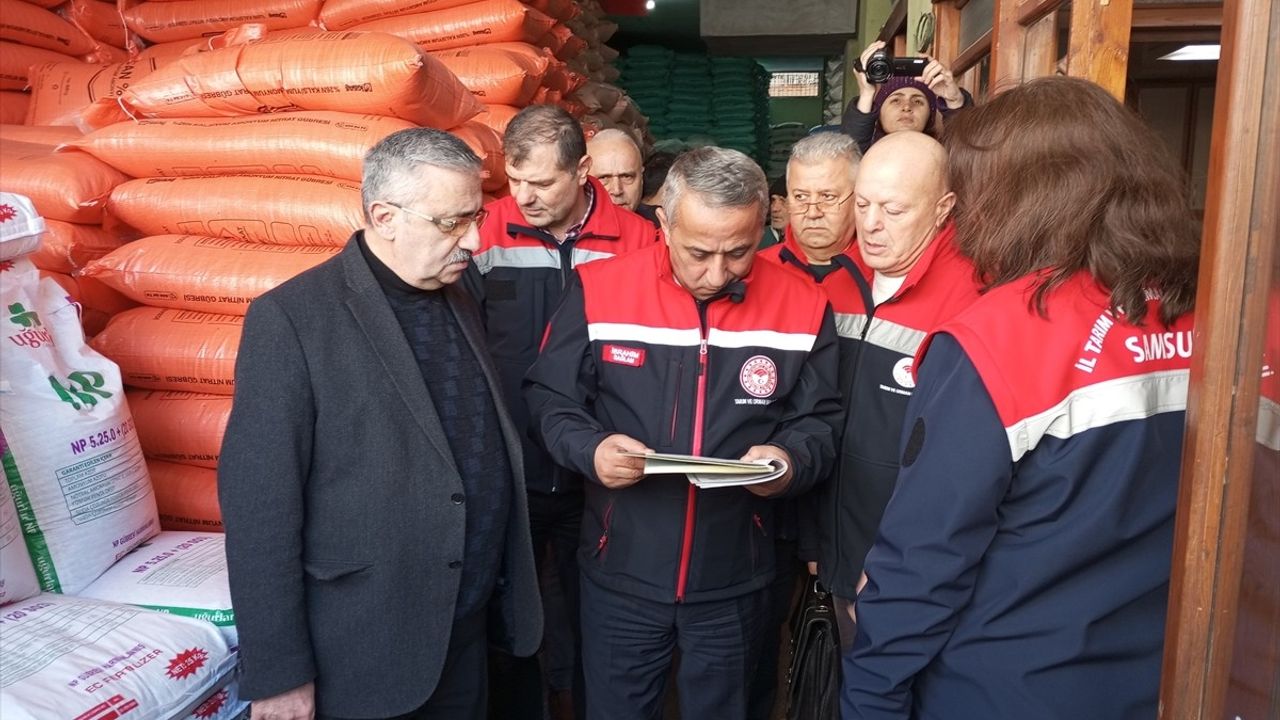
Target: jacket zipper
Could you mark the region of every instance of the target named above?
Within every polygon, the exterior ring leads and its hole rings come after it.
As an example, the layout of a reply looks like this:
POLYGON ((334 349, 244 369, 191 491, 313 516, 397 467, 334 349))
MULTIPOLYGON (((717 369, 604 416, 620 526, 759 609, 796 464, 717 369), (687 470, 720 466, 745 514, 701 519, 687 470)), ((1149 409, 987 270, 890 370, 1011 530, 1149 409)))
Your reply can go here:
MULTIPOLYGON (((560 261, 560 288, 562 297, 573 271, 572 262, 573 249, 578 238, 571 239, 567 238, 564 242, 555 244, 560 261)), ((556 466, 551 472, 552 480, 551 494, 557 494, 562 490, 561 483, 565 472, 556 466)), ((547 328, 543 328, 544 335, 547 328)))
MULTIPOLYGON (((708 365, 708 336, 707 303, 699 300, 698 305, 700 328, 700 338, 696 397, 692 449, 691 454, 699 456, 702 452, 705 399, 708 365)), ((693 537, 696 517, 697 487, 689 482, 688 490, 686 512, 675 601, 684 602, 692 551, 693 537)))
MULTIPOLYGON (((861 367, 861 363, 870 326, 879 307, 874 303, 870 287, 857 271, 847 265, 843 267, 851 274, 862 298, 864 307, 867 311, 866 320, 860 334, 859 341, 853 362, 853 381, 850 390, 855 392, 858 385, 857 380, 861 367)), ((834 568, 843 567, 842 547, 838 539, 841 535, 840 524, 842 497, 839 466, 838 464, 834 487, 834 497, 829 511, 832 513, 833 541, 834 568)), ((846 407, 852 407, 857 396, 846 399, 846 407)), ((843 455, 841 454, 839 463, 843 463, 843 455)))

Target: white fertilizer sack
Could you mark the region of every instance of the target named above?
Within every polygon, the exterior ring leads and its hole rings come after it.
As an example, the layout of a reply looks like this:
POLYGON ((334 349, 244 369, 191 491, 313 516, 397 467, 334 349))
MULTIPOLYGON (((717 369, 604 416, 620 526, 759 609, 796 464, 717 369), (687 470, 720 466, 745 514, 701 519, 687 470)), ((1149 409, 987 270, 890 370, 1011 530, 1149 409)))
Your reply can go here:
POLYGON ((240 698, 238 688, 238 681, 232 672, 225 683, 211 692, 207 697, 202 699, 192 711, 185 716, 185 720, 248 720, 250 716, 250 702, 240 698))
POLYGON ((76 307, 53 280, 43 279, 27 258, 0 263, 0 425, 12 457, 4 465, 5 478, 11 491, 36 573, 44 591, 76 593, 159 528, 155 500, 144 459, 126 403, 118 367, 85 344, 76 307))
MULTIPOLYGON (((0 606, 26 599, 39 593, 40 589, 23 536, 16 509, 8 487, 0 487, 0 606)), ((4 435, 0 432, 0 456, 6 465, 11 461, 4 435)))
POLYGON ((77 595, 85 597, 136 605, 158 611, 209 621, 221 630, 230 647, 235 648, 238 644, 230 595, 225 554, 225 538, 222 534, 166 531, 141 545, 77 595))
POLYGON ((0 261, 9 260, 33 252, 39 248, 46 230, 46 225, 42 217, 37 214, 31 201, 25 196, 0 191, 0 261))
POLYGON ((56 718, 94 720, 121 717, 131 720, 168 720, 186 717, 233 669, 235 658, 214 626, 200 621, 154 612, 132 606, 47 593, 0 610, 0 702, 5 720, 50 720, 56 718))

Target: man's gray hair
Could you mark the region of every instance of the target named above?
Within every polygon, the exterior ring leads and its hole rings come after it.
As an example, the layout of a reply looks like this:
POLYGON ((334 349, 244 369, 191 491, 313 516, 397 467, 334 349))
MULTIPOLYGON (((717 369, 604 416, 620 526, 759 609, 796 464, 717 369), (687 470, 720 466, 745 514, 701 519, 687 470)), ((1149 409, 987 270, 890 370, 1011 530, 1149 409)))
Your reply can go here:
POLYGON ((847 160, 851 177, 855 175, 861 160, 862 155, 855 140, 844 132, 824 131, 814 133, 801 139, 792 147, 788 164, 794 162, 808 165, 821 163, 831 160, 847 160))
POLYGON ((461 139, 447 132, 426 128, 412 128, 399 131, 387 136, 371 148, 365 156, 363 163, 361 198, 366 222, 372 222, 369 212, 370 204, 379 200, 400 205, 410 204, 429 191, 413 173, 422 165, 462 172, 480 173, 481 161, 461 139))
POLYGON ((588 142, 588 148, 593 143, 617 140, 628 142, 636 151, 643 162, 643 154, 639 144, 632 132, 616 128, 608 128, 600 131, 593 136, 588 142))
POLYGON ((768 211, 768 184, 764 172, 752 159, 739 151, 711 146, 691 150, 681 154, 672 165, 665 181, 663 207, 669 225, 676 225, 676 210, 682 197, 687 191, 695 193, 708 206, 718 208, 728 207, 735 208, 748 207, 754 204, 758 210, 761 226, 768 211))

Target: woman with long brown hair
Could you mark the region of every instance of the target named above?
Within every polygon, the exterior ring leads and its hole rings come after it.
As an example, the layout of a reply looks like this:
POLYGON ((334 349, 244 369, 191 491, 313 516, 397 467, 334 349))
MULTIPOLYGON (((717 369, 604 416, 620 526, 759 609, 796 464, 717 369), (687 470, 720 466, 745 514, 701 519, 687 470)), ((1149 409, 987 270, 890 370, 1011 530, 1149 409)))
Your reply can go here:
POLYGON ((945 131, 959 247, 972 259, 987 289, 981 300, 933 332, 918 356, 917 382, 903 431, 901 475, 866 563, 867 584, 857 599, 858 635, 845 664, 843 714, 849 718, 1077 718, 1125 720, 1155 716, 1187 386, 1199 242, 1182 177, 1154 134, 1098 86, 1076 79, 1048 78, 1024 84, 956 117, 945 131))

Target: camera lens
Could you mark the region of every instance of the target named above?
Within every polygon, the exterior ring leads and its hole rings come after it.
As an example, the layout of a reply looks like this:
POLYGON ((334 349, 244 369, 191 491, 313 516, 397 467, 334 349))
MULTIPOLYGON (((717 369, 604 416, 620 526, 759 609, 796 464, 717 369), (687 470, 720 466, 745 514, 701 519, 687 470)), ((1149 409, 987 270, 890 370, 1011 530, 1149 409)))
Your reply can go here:
POLYGON ((891 58, 886 50, 881 49, 872 53, 866 64, 866 74, 868 81, 877 84, 881 84, 887 81, 892 75, 892 67, 891 58))

